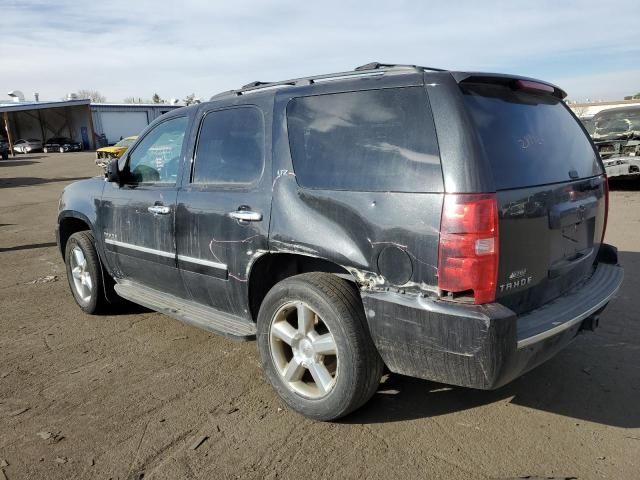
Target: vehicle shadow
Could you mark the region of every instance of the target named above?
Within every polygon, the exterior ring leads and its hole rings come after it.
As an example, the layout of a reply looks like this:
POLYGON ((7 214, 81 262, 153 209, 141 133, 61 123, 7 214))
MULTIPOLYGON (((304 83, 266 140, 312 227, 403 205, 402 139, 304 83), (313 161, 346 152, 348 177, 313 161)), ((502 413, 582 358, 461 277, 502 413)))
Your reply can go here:
POLYGON ((636 178, 632 179, 626 179, 608 178, 609 186, 610 190, 615 191, 636 191, 640 190, 640 175, 636 178))
POLYGON ((103 316, 116 316, 133 315, 152 312, 152 310, 146 307, 136 304, 124 299, 118 299, 118 303, 112 305, 108 308, 103 311, 98 313, 98 315, 103 316))
POLYGON ((6 160, 0 161, 0 167, 4 167, 19 166, 29 165, 38 163, 42 163, 40 162, 35 160, 27 159, 17 159, 13 160, 6 160))
POLYGON ((581 333, 572 344, 555 357, 510 384, 494 391, 481 391, 445 385, 398 375, 391 374, 368 404, 341 422, 353 424, 386 423, 429 417, 435 417, 500 401, 586 421, 626 428, 640 428, 640 370, 637 363, 640 358, 640 325, 634 313, 640 311, 640 298, 637 294, 640 282, 632 273, 640 268, 640 254, 635 252, 619 252, 619 259, 627 274, 621 290, 601 317, 601 326, 595 333, 587 332, 581 333))
POLYGON ((16 177, 0 178, 0 188, 9 188, 31 186, 39 185, 58 182, 72 182, 89 178, 91 177, 83 177, 59 178, 22 177, 16 177))
POLYGON ((43 243, 31 244, 12 246, 14 247, 0 247, 0 253, 12 251, 26 250, 53 247, 57 245, 56 242, 45 242, 43 243))

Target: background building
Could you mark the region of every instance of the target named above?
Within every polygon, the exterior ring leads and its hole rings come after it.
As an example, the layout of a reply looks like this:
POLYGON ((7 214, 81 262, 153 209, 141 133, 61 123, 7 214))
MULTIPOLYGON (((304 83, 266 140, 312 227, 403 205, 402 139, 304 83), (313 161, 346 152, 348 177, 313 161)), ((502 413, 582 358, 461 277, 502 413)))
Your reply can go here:
POLYGON ((98 138, 103 134, 106 139, 106 144, 113 144, 125 137, 139 134, 148 124, 163 114, 171 110, 182 107, 179 105, 163 104, 111 103, 92 103, 90 106, 93 118, 93 124, 98 138))
POLYGON ((70 99, 57 101, 39 101, 37 93, 34 100, 26 100, 20 91, 12 91, 8 100, 0 100, 0 138, 5 139, 12 145, 19 139, 36 139, 44 141, 54 137, 68 137, 82 144, 84 149, 88 150, 118 142, 121 138, 138 134, 149 124, 164 113, 180 107, 180 105, 162 104, 129 104, 91 103, 89 99, 79 99, 70 94, 70 99))
POLYGON ((0 131, 0 136, 7 139, 12 145, 16 140, 32 138, 46 140, 53 137, 70 137, 76 141, 81 142, 85 149, 95 148, 94 137, 90 134, 93 130, 91 114, 89 107, 90 102, 88 99, 47 102, 27 101, 21 99, 17 100, 0 101, 0 112, 2 119, 0 131))

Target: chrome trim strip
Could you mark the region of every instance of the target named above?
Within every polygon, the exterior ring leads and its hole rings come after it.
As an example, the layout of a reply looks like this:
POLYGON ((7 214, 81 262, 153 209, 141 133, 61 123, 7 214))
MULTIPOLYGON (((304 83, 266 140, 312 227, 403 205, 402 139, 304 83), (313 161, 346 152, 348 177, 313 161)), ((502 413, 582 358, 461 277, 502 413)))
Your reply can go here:
POLYGON ((226 264, 211 261, 187 256, 183 255, 178 255, 177 258, 182 261, 193 263, 210 267, 217 269, 224 270, 226 271, 228 268, 226 264))
POLYGON ((170 258, 174 258, 176 257, 175 253, 158 250, 150 248, 128 243, 106 238, 105 243, 120 247, 160 256, 170 258))
POLYGON ((517 349, 520 349, 550 337, 558 333, 568 329, 574 326, 605 305, 619 290, 623 282, 621 281, 612 292, 597 303, 596 305, 570 320, 540 333, 527 338, 525 338, 517 342, 517 349))
MULTIPOLYGON (((105 239, 105 243, 128 249, 139 251, 146 253, 153 254, 169 258, 175 258, 176 256, 174 253, 154 249, 137 245, 110 239, 105 239)), ((226 271, 228 268, 227 264, 191 257, 184 255, 177 255, 177 260, 206 266, 226 271)))

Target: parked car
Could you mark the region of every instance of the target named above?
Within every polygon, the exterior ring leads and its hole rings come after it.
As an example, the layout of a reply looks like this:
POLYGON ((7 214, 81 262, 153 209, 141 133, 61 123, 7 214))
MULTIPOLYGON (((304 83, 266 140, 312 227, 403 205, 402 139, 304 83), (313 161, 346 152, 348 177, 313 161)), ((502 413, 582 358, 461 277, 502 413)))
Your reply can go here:
POLYGON ((33 139, 19 139, 14 143, 13 148, 14 152, 26 154, 35 151, 42 150, 43 144, 41 140, 33 139))
POLYGON ((53 137, 46 141, 43 148, 44 153, 55 152, 63 153, 73 151, 82 151, 82 144, 71 139, 67 137, 53 137))
POLYGON ((593 116, 590 116, 586 117, 579 117, 579 119, 583 125, 585 129, 590 136, 592 136, 595 130, 595 125, 593 116))
POLYGON ((0 138, 0 158, 3 160, 8 160, 9 156, 9 145, 8 141, 1 137, 0 138))
POLYGON ((622 178, 640 178, 640 106, 630 106, 628 107, 614 108, 601 111, 593 117, 595 129, 592 135, 605 167, 607 176, 611 178, 615 177, 622 178))
POLYGON ((622 284, 623 273, 615 248, 604 243, 609 195, 603 167, 591 141, 563 101, 566 93, 550 83, 516 76, 445 71, 424 67, 371 64, 352 71, 273 83, 256 83, 212 97, 210 102, 171 111, 152 123, 121 158, 109 163, 105 177, 75 182, 66 188, 59 203, 57 241, 66 265, 71 292, 81 309, 90 314, 107 309, 121 297, 209 331, 240 339, 255 338, 268 381, 291 408, 316 420, 336 419, 362 406, 376 392, 385 364, 391 372, 477 389, 497 389, 555 355, 584 330, 596 329, 600 314, 622 284))
POLYGON ((121 157, 126 151, 135 141, 139 137, 135 136, 130 136, 120 140, 114 146, 103 147, 96 150, 96 164, 103 167, 107 164, 109 160, 121 157))

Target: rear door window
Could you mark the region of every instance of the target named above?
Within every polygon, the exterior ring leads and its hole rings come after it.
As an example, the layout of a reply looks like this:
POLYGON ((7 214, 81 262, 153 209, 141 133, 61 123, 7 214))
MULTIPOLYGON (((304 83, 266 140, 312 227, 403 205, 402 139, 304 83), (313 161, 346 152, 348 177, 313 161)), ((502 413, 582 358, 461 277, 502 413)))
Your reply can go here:
POLYGON ((536 95, 521 91, 516 91, 507 86, 486 84, 463 85, 464 101, 475 125, 482 146, 492 167, 497 190, 499 190, 569 181, 573 179, 591 177, 602 173, 597 157, 587 136, 561 100, 549 95, 536 95))
POLYGON ((288 104, 287 115, 290 147, 297 181, 303 187, 315 189, 365 191, 425 192, 442 191, 442 174, 434 125, 425 90, 421 86, 330 94, 295 98, 288 104))
POLYGON ((242 107, 216 111, 207 113, 202 122, 197 144, 192 180, 196 184, 209 184, 244 185, 253 183, 261 177, 264 163, 264 124, 262 114, 258 109, 251 107, 242 107))

